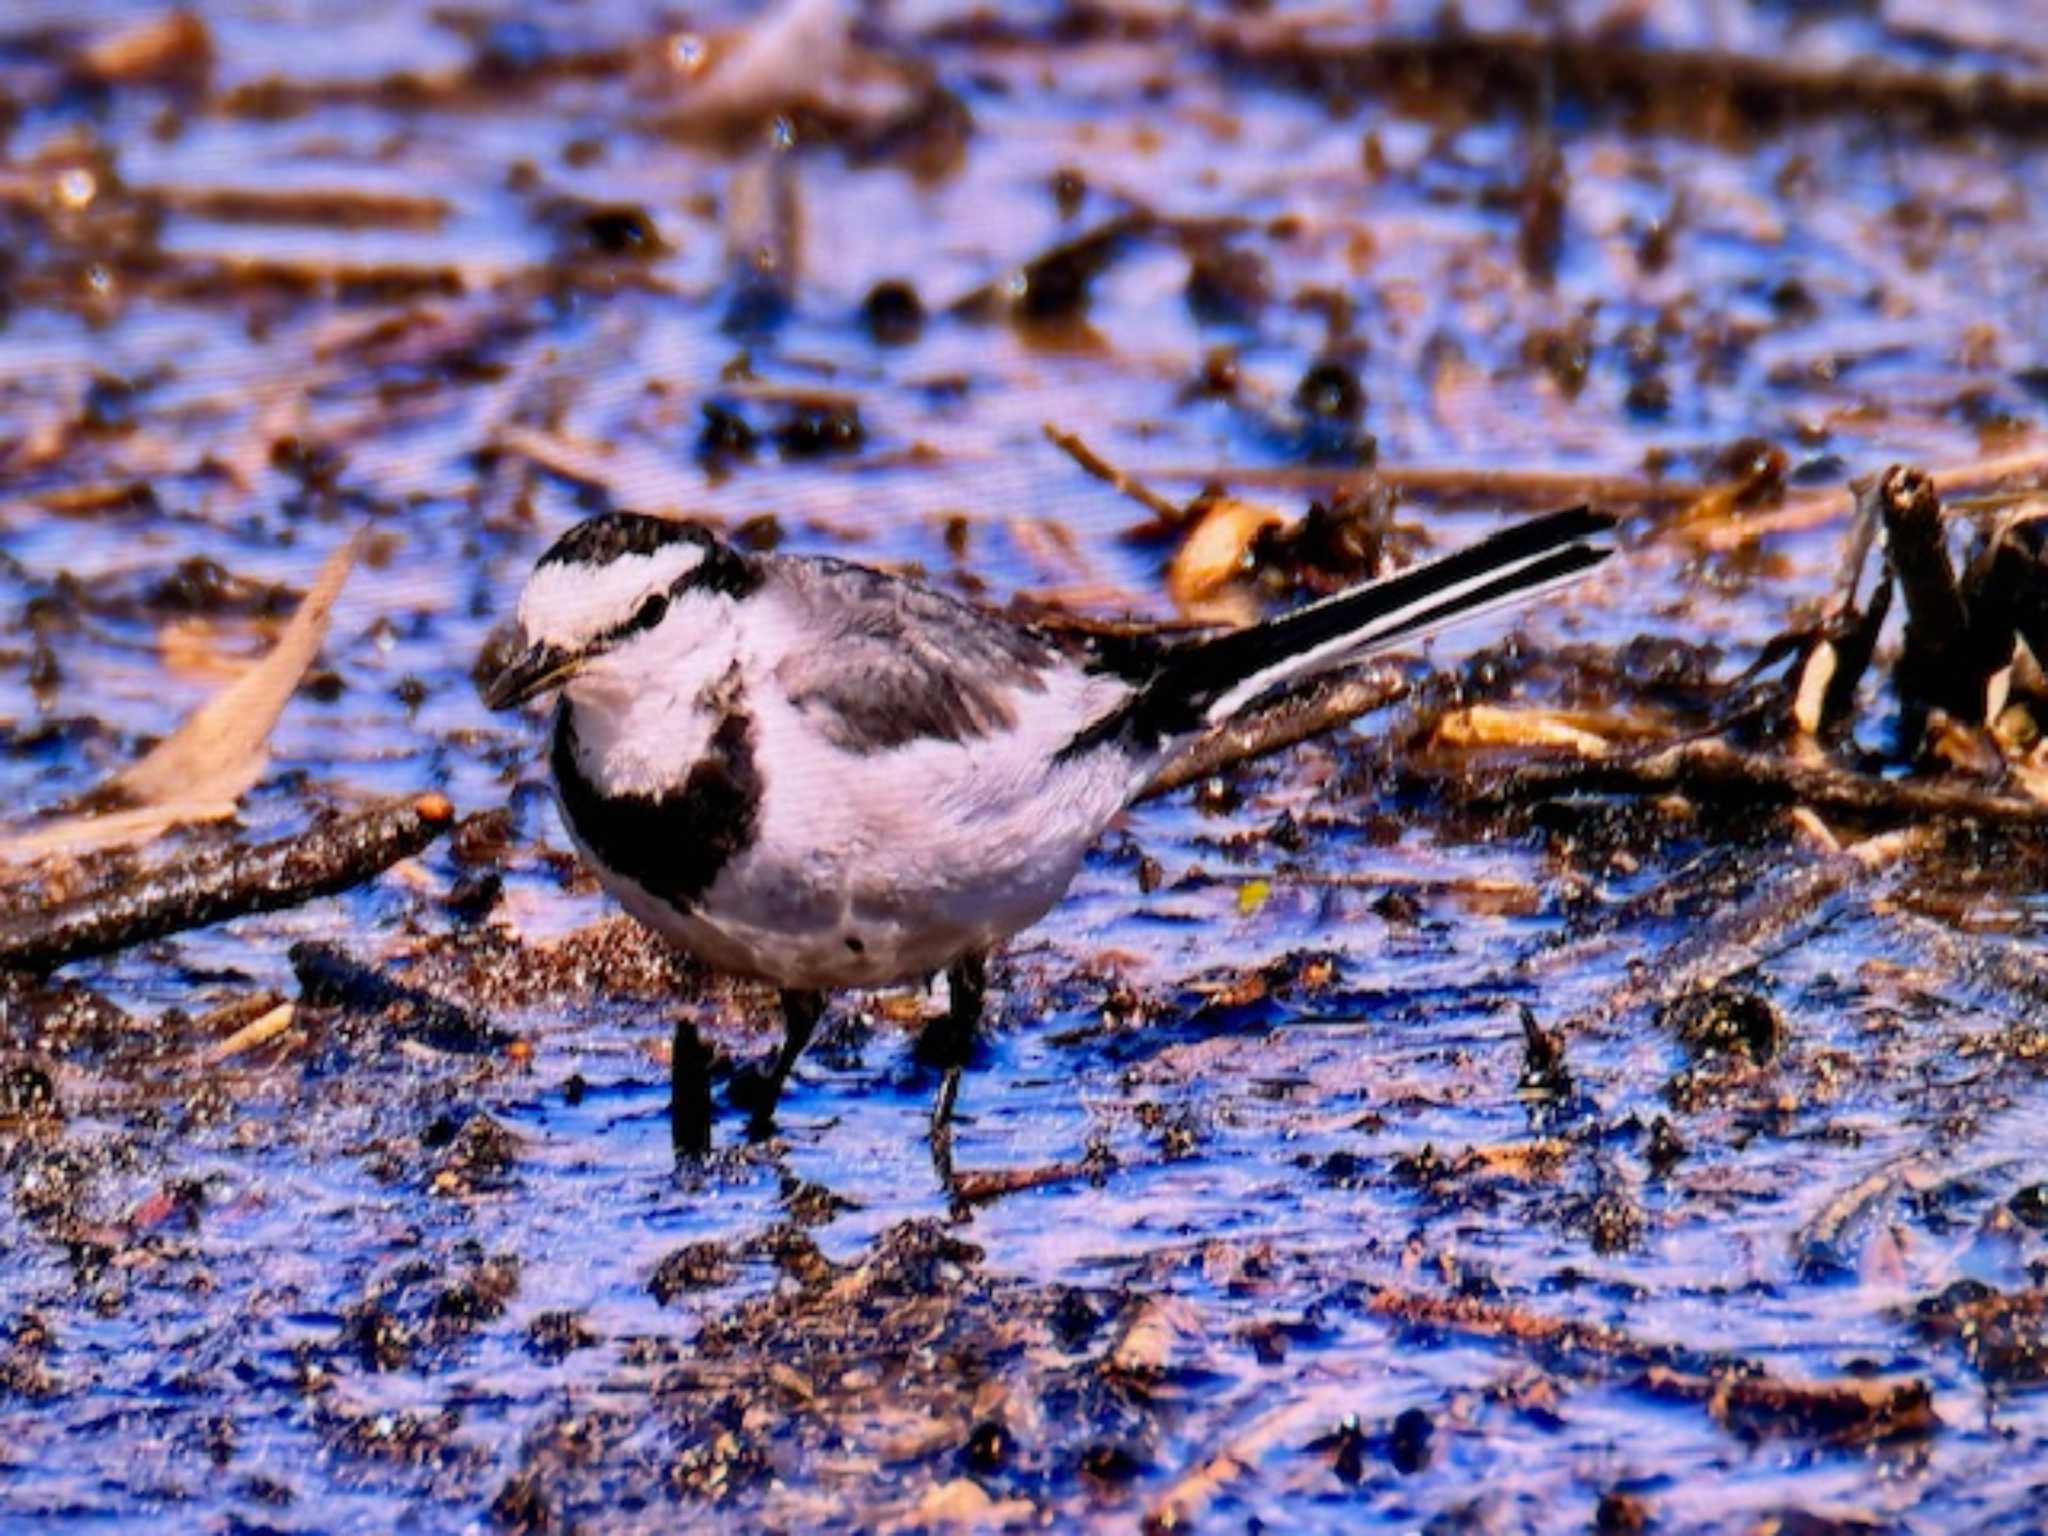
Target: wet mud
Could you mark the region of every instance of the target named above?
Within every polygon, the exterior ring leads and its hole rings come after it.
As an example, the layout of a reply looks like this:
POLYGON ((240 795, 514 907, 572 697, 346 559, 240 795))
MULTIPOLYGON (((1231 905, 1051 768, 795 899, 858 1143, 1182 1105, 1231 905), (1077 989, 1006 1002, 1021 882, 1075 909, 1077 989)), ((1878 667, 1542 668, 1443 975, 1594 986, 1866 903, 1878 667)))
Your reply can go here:
POLYGON ((0 1526, 10 1530, 1153 1530, 2036 1532, 2048 1496, 2048 1010, 2038 517, 2048 456, 2048 54, 2024 4, 1200 4, 782 7, 25 4, 0 19, 0 1091, 0 1526), (603 506, 708 517, 742 542, 880 562, 1031 617, 1099 627, 1232 624, 1578 500, 1622 515, 1625 552, 1577 590, 1283 702, 1248 736, 1210 742, 1098 847, 1060 909, 1001 955, 943 1189, 923 1137, 935 1077, 910 1052, 944 995, 914 988, 836 1000, 764 1141, 723 1108, 704 1159, 671 1148, 671 1042, 697 1042, 715 1099, 778 1038, 771 996, 695 970, 618 917, 570 852, 546 789, 543 715, 492 716, 479 699, 523 573, 557 532, 603 506), (274 704, 274 730, 197 755, 182 728, 231 687, 274 704))

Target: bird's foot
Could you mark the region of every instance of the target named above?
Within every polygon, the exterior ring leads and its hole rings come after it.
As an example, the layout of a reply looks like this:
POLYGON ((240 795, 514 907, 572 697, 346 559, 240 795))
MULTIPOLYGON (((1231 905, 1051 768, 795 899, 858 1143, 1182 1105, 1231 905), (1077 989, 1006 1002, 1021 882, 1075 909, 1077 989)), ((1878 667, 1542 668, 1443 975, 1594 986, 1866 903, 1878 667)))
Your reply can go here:
POLYGON ((710 1083, 711 1053, 702 1043, 693 1023, 677 1021, 672 1036, 670 1124, 673 1150, 678 1157, 701 1157, 711 1150, 712 1110, 710 1083))
POLYGON ((912 1047, 912 1058, 925 1068, 946 1073, 957 1074, 967 1063, 972 1054, 975 1038, 973 1026, 962 1028, 959 1021, 949 1015, 937 1018, 928 1023, 918 1036, 912 1047))
POLYGON ((757 1142, 771 1136, 775 1129, 775 1113, 781 1094, 782 1080, 771 1065, 751 1064, 736 1071, 730 1079, 726 1094, 728 1104, 748 1115, 748 1136, 757 1142))

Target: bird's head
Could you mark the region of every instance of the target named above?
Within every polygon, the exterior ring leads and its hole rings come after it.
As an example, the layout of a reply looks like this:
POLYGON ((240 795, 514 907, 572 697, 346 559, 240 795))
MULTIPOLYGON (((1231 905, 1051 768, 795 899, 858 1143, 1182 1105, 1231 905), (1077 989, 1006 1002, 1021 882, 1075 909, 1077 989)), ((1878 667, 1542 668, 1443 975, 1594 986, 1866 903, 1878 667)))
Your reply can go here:
POLYGON ((485 688, 484 701, 493 709, 510 708, 567 683, 577 672, 652 631, 668 617, 672 606, 697 594, 739 597, 759 581, 754 564, 700 525, 628 512, 610 512, 588 519, 565 532, 539 560, 518 602, 518 653, 485 688))

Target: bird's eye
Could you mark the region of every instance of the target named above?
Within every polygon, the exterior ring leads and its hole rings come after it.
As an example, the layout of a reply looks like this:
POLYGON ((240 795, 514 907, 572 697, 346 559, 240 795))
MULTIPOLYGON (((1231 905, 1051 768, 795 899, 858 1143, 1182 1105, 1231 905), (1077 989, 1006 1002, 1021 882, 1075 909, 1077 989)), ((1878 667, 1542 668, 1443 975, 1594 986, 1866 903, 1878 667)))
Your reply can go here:
POLYGON ((634 617, 634 628, 643 630, 648 629, 659 623, 665 615, 669 602, 668 596, 664 593, 655 593, 644 600, 634 617))

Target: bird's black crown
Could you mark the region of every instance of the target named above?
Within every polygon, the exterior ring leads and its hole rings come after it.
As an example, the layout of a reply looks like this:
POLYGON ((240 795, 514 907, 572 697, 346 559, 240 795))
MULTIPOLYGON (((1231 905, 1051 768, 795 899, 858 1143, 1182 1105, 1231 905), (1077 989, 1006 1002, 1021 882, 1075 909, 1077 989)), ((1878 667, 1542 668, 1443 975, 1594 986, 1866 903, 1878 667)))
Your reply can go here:
POLYGON ((540 559, 538 565, 577 564, 600 568, 625 555, 648 555, 682 541, 708 545, 714 542, 711 533, 701 525, 627 511, 612 511, 584 520, 562 534, 540 559))

